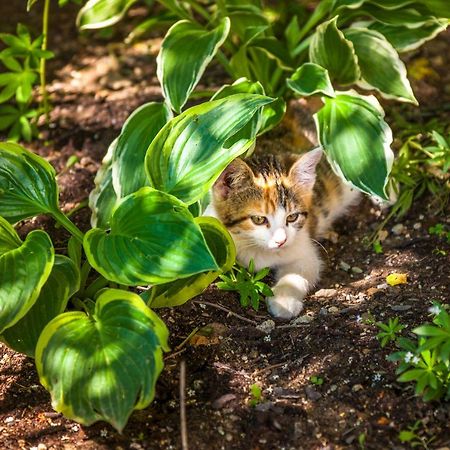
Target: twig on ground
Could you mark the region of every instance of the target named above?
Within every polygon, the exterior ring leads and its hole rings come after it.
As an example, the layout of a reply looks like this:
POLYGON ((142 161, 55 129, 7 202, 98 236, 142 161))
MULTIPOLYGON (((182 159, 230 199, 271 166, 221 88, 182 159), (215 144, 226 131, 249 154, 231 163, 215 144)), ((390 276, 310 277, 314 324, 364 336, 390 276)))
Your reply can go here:
POLYGON ((176 346, 174 350, 177 351, 178 351, 183 348, 192 337, 196 334, 199 329, 199 328, 197 325, 191 332, 178 346, 176 346))
POLYGON ((186 389, 186 365, 184 359, 180 363, 180 380, 179 384, 180 390, 179 394, 180 400, 180 420, 181 438, 182 450, 188 450, 187 424, 186 419, 186 399, 185 395, 186 389))
POLYGON ((202 304, 216 308, 226 312, 231 315, 238 318, 243 321, 250 323, 255 326, 259 324, 255 321, 242 316, 232 311, 221 305, 199 300, 193 300, 192 302, 196 304, 202 304))
POLYGON ((186 351, 186 349, 185 347, 178 351, 176 351, 168 355, 164 358, 165 361, 169 359, 171 359, 177 356, 186 351))

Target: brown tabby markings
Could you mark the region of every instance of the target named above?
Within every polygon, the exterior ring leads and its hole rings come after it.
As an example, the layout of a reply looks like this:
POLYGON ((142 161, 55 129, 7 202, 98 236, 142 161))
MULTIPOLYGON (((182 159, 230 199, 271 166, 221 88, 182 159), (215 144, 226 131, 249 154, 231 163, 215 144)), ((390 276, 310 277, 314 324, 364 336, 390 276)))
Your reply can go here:
POLYGON ((342 191, 341 182, 324 163, 320 163, 317 172, 317 178, 312 193, 304 189, 295 182, 295 175, 289 172, 293 164, 299 159, 300 155, 277 152, 279 154, 256 154, 245 160, 235 160, 226 170, 224 176, 230 188, 230 195, 223 199, 216 195, 215 200, 216 208, 224 224, 235 234, 239 234, 240 230, 248 231, 256 227, 249 218, 253 215, 261 215, 266 216, 274 213, 280 206, 284 208, 287 214, 299 212, 303 217, 293 224, 297 229, 306 225, 312 237, 320 237, 326 230, 318 228, 319 220, 326 221, 331 211, 337 207, 341 200, 342 191))

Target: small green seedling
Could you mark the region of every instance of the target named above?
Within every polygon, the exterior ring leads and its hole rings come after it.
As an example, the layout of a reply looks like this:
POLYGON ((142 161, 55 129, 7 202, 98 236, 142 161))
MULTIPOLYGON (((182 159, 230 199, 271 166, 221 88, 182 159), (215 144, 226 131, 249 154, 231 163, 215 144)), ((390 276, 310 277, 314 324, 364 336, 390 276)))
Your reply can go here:
POLYGON ((433 316, 432 324, 424 324, 411 331, 418 336, 416 340, 400 337, 395 341, 400 350, 388 356, 388 360, 400 363, 395 372, 400 375, 398 381, 415 383, 415 391, 417 395, 422 395, 425 401, 435 400, 443 398, 447 401, 450 397, 450 317, 444 305, 433 301, 433 306, 428 309, 433 316))
POLYGON ((263 296, 268 297, 273 296, 273 293, 269 286, 261 280, 268 275, 270 268, 265 268, 255 273, 254 263, 251 259, 248 269, 244 267, 236 265, 227 275, 221 275, 220 277, 222 281, 217 283, 217 288, 228 291, 237 291, 240 295, 240 302, 242 307, 246 307, 251 306, 256 312, 259 308, 259 304, 263 296))
POLYGON ((361 450, 365 450, 366 437, 366 433, 365 432, 361 432, 358 437, 358 442, 360 449, 361 450))
POLYGON ((392 341, 395 341, 397 338, 397 334, 401 332, 406 326, 399 323, 399 318, 395 317, 394 319, 390 318, 387 324, 380 322, 376 323, 377 327, 381 330, 376 336, 380 343, 382 348, 384 347, 392 341))
POLYGON ((401 430, 398 436, 399 440, 403 443, 407 443, 413 448, 417 447, 421 447, 425 449, 429 449, 429 444, 435 440, 435 437, 427 438, 420 436, 420 429, 422 422, 418 419, 412 426, 408 426, 406 430, 401 430))
POLYGON ((248 404, 252 407, 254 407, 262 401, 262 391, 261 387, 257 384, 255 383, 250 386, 250 392, 251 398, 248 404))
POLYGON ((372 243, 373 251, 377 254, 382 254, 383 252, 383 248, 381 244, 380 240, 377 240, 372 243))
POLYGON ((317 386, 321 386, 324 382, 324 380, 323 378, 319 376, 314 375, 310 377, 309 380, 311 383, 317 386))

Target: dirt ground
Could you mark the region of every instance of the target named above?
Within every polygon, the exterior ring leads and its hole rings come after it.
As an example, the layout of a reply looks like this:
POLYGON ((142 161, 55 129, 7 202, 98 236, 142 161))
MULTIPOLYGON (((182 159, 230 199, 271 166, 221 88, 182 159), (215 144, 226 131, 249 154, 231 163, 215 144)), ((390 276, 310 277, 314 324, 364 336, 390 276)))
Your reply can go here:
MULTIPOLYGON (((450 404, 442 402, 426 403, 415 396, 412 385, 397 383, 394 364, 385 359, 394 348, 381 349, 376 337, 378 330, 374 323, 396 316, 411 329, 430 318, 428 310, 433 300, 449 303, 450 260, 435 250, 450 251, 449 244, 428 232, 429 226, 439 223, 450 225, 448 210, 435 215, 429 198, 422 198, 399 223, 391 222, 386 228, 388 235, 383 244, 384 253, 376 254, 362 243, 378 225, 386 213, 366 199, 336 226, 337 242, 324 241, 322 254, 326 267, 317 291, 308 297, 301 318, 289 323, 277 322, 273 331, 265 332, 263 324, 271 318, 264 308, 257 312, 242 309, 235 294, 222 292, 212 285, 203 295, 181 307, 158 311, 169 327, 171 352, 166 355, 165 368, 158 382, 155 401, 147 409, 134 412, 122 435, 103 422, 85 428, 53 411, 48 394, 39 383, 33 361, 0 345, 0 449, 181 449, 179 392, 180 362, 186 361, 188 446, 192 449, 397 449, 410 448, 399 440, 398 433, 421 420, 417 433, 423 440, 422 448, 450 448, 450 404), (385 277, 392 272, 407 273, 409 283, 394 287, 386 286, 385 277), (261 387, 262 397, 256 406, 250 406, 250 386, 256 383, 261 387), (197 326, 202 329, 189 344, 183 342, 197 326), (323 380, 323 384, 312 384, 311 375, 323 380)), ((50 129, 43 127, 41 138, 26 146, 46 158, 59 173, 60 198, 65 211, 69 211, 85 200, 93 186, 93 179, 108 146, 129 114, 140 104, 162 98, 153 63, 159 41, 156 37, 127 48, 120 42, 125 32, 106 41, 79 35, 74 27, 75 7, 59 10, 53 5, 50 47, 57 53, 50 65, 50 89, 53 107, 50 129), (79 158, 74 166, 66 169, 66 162, 73 154, 79 158)), ((389 116, 399 115, 416 123, 423 123, 435 116, 448 122, 450 107, 450 36, 448 32, 408 57, 412 69, 429 60, 432 72, 412 84, 422 107, 418 109, 385 103, 389 116)), ((0 5, 0 29, 9 32, 18 20, 38 26, 40 17, 26 15, 23 1, 11 0, 0 5)), ((38 226, 47 230, 60 250, 66 245, 67 233, 54 227, 52 219, 40 217, 22 224, 20 234, 38 226)), ((202 82, 209 87, 221 84, 225 79, 213 67, 202 82)), ((84 207, 72 219, 83 229, 88 229, 89 211, 84 207)))

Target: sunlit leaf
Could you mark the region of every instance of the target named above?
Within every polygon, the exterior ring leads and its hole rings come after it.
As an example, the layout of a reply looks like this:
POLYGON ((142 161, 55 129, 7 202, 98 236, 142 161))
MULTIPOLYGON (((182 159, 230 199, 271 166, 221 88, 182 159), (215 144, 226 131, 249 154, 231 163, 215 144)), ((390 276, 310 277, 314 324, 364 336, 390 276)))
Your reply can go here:
POLYGON ((194 203, 205 195, 225 167, 236 157, 243 153, 253 143, 247 139, 243 139, 230 147, 225 146, 227 141, 249 122, 258 109, 272 102, 273 99, 260 95, 246 94, 236 94, 223 99, 207 102, 189 109, 167 123, 153 141, 148 150, 145 162, 147 175, 151 185, 157 189, 170 193, 188 204, 194 203))
POLYGON ((318 26, 312 38, 309 49, 309 53, 310 61, 327 69, 331 78, 342 84, 349 84, 358 80, 360 76, 360 71, 358 65, 358 60, 354 50, 352 42, 346 39, 343 33, 336 26, 338 16, 318 26))
POLYGON ((58 189, 56 184, 54 168, 46 160, 26 150, 18 144, 0 142, 0 215, 10 222, 16 222, 25 218, 44 213, 58 212, 58 189))
POLYGON ((1 337, 6 342, 8 346, 19 352, 24 353, 30 357, 34 357, 35 348, 39 337, 43 329, 52 319, 65 310, 68 300, 79 288, 79 271, 72 260, 62 255, 56 255, 55 260, 50 275, 41 290, 39 296, 34 304, 24 317, 13 326, 5 330, 1 337))
POLYGON ((287 79, 287 85, 296 93, 303 96, 308 96, 321 93, 330 97, 334 97, 335 93, 329 77, 328 72, 324 67, 313 63, 305 63, 299 67, 289 79, 287 79))
POLYGON ((206 68, 227 36, 230 28, 230 20, 224 17, 218 27, 208 32, 201 27, 190 21, 184 20, 178 22, 170 28, 164 38, 157 59, 157 75, 163 90, 164 97, 172 109, 179 113, 188 99, 190 94, 197 84, 206 68))
POLYGON ((162 350, 168 350, 167 342, 168 332, 164 324, 155 313, 150 310, 136 294, 120 290, 108 289, 97 298, 93 314, 89 316, 82 312, 70 312, 59 315, 46 326, 39 339, 36 349, 36 366, 41 382, 52 396, 52 406, 67 417, 88 426, 99 420, 107 421, 119 431, 123 429, 133 409, 142 409, 148 406, 154 397, 156 381, 163 367, 162 350))
POLYGON ((367 82, 369 88, 374 88, 380 91, 383 96, 387 98, 392 98, 417 104, 417 100, 415 98, 407 76, 406 67, 399 57, 397 52, 381 33, 363 28, 351 28, 345 31, 345 35, 349 40, 353 42, 354 48, 357 55, 364 87, 367 82))
POLYGON ((112 153, 112 178, 114 189, 118 197, 121 198, 136 191, 140 188, 148 184, 144 166, 145 155, 148 147, 158 132, 172 116, 170 109, 163 103, 152 102, 143 105, 134 111, 123 125, 122 129, 115 148, 112 153))
POLYGON ((6 220, 0 217, 0 245, 2 253, 0 257, 0 333, 17 323, 32 307, 49 275, 54 261, 54 251, 52 243, 47 233, 37 230, 28 234, 26 240, 22 243, 12 227, 6 220))
POLYGON ((125 285, 158 284, 210 270, 217 270, 218 266, 213 257, 198 226, 184 203, 172 196, 148 187, 144 187, 120 201, 112 216, 110 224, 111 230, 107 231, 97 228, 91 230, 85 235, 84 248, 90 264, 107 279, 125 285))
POLYGON ((199 217, 194 220, 200 227, 208 245, 220 269, 219 271, 212 271, 194 275, 188 278, 176 280, 170 283, 163 284, 153 287, 151 291, 151 297, 149 305, 153 308, 177 306, 200 294, 217 278, 220 273, 224 273, 230 270, 235 261, 236 252, 233 240, 227 230, 217 219, 210 217, 199 217))
POLYGON ((108 27, 115 24, 122 19, 128 10, 138 0, 89 0, 78 13, 77 20, 77 25, 81 30, 88 29, 98 29, 108 27))
POLYGON ((390 145, 392 141, 392 132, 384 119, 384 113, 376 99, 372 96, 361 96, 354 92, 338 93, 335 98, 323 98, 325 105, 314 117, 316 122, 320 143, 324 148, 331 166, 336 173, 363 192, 386 199, 385 186, 392 166, 393 154, 390 145))

